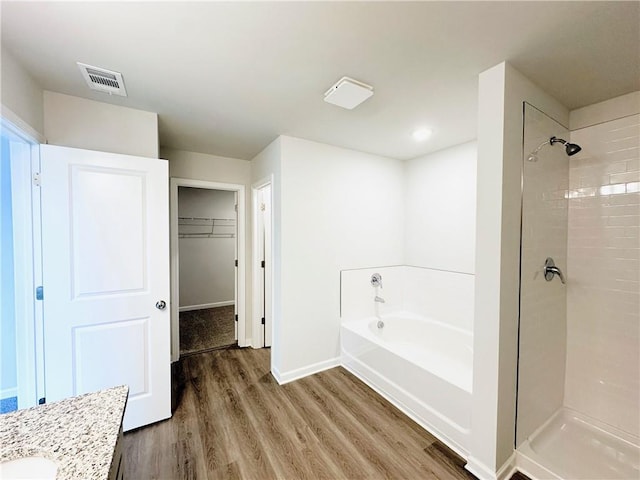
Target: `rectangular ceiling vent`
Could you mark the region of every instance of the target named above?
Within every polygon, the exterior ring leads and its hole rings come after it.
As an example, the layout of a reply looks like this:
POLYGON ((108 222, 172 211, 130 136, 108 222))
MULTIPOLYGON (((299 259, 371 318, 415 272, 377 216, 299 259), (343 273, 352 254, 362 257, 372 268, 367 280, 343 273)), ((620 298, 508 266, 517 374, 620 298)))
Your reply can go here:
POLYGON ((112 95, 127 96, 123 78, 121 73, 116 72, 78 62, 76 62, 86 82, 91 89, 112 95))
POLYGON ((345 76, 342 78, 328 90, 324 93, 324 101, 350 110, 357 106, 373 95, 373 87, 364 83, 345 76))

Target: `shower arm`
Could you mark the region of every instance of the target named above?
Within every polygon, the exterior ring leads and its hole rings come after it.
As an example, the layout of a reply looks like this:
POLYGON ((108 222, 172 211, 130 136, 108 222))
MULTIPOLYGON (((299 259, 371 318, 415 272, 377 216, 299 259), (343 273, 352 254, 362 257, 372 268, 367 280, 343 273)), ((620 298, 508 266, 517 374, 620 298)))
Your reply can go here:
POLYGON ((538 153, 542 148, 543 147, 548 144, 552 145, 553 144, 552 141, 559 141, 554 139, 556 139, 556 137, 552 137, 551 139, 544 142, 539 145, 536 149, 529 153, 531 154, 528 155, 534 155, 538 153))

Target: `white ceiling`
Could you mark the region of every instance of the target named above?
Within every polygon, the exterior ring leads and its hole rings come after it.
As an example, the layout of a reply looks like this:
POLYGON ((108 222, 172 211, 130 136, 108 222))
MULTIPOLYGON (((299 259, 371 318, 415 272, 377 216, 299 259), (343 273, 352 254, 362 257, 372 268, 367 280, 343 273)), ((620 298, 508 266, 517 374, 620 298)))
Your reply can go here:
POLYGON ((477 74, 505 59, 571 109, 640 89, 640 2, 296 2, 1 2, 2 43, 45 89, 159 113, 161 145, 179 149, 250 159, 281 133, 400 159, 410 158, 476 138, 477 74), (374 86, 375 95, 351 112, 324 102, 323 93, 344 74, 374 86), (122 72, 129 98, 117 98, 88 90, 76 65, 77 61, 122 72), (414 127, 426 125, 435 131, 428 142, 418 144, 410 137, 414 127))

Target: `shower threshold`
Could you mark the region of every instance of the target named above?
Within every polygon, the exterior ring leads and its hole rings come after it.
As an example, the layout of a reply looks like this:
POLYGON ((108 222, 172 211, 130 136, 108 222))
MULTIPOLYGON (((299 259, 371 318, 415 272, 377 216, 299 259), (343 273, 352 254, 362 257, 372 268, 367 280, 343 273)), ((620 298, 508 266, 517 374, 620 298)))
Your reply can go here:
POLYGON ((607 480, 612 479, 637 480, 640 476, 640 447, 638 437, 634 436, 572 410, 562 407, 550 419, 517 449, 517 466, 524 473, 536 479, 593 480, 607 480))

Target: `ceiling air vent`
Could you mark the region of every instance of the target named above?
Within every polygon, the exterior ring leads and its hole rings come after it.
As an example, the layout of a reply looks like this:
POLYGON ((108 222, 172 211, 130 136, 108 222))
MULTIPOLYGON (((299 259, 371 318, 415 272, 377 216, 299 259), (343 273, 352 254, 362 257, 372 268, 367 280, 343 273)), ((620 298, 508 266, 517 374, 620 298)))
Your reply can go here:
POLYGON ((127 96, 122 74, 120 73, 89 65, 77 62, 83 76, 88 85, 91 89, 114 95, 127 96))
POLYGON ((345 76, 324 93, 324 101, 350 110, 357 106, 373 95, 373 87, 364 83, 345 76))

